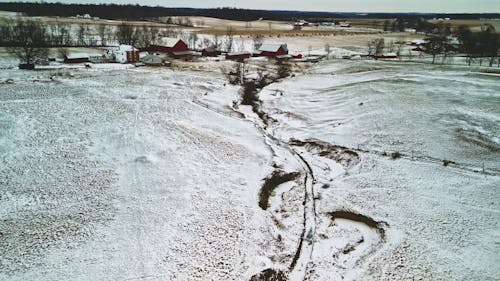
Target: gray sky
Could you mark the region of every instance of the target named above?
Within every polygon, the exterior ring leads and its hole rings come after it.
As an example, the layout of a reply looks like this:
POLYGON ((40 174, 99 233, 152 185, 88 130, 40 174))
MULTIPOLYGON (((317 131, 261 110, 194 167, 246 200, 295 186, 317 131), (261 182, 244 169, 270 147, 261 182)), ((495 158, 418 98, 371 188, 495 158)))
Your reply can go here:
MULTIPOLYGON (((452 13, 456 12, 465 13, 487 12, 494 13, 500 13, 500 0, 238 0, 240 1, 232 0, 114 0, 110 1, 98 0, 58 0, 58 2, 69 3, 102 3, 139 4, 144 5, 174 7, 200 7, 204 8, 221 7, 230 7, 263 9, 297 10, 355 12, 445 12, 452 13)), ((48 2, 56 2, 56 0, 45 0, 48 2)), ((6 0, 9 2, 16 2, 12 0, 6 0)))

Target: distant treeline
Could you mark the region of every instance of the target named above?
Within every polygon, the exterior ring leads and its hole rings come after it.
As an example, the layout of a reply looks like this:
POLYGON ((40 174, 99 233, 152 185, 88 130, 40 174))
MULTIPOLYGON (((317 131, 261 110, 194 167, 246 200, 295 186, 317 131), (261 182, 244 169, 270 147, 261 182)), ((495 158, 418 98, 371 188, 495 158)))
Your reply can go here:
POLYGON ((170 8, 133 5, 99 4, 74 4, 50 3, 6 2, 0 2, 0 10, 23 13, 29 16, 57 16, 66 17, 87 14, 96 17, 111 19, 141 19, 174 16, 202 16, 233 20, 248 21, 253 21, 261 18, 269 20, 291 21, 298 19, 306 19, 310 21, 315 21, 342 18, 375 18, 379 19, 398 18, 435 18, 471 19, 488 18, 500 18, 500 14, 496 13, 480 14, 430 14, 408 13, 368 13, 370 14, 349 13, 313 12, 256 10, 229 8, 198 9, 194 8, 170 8))

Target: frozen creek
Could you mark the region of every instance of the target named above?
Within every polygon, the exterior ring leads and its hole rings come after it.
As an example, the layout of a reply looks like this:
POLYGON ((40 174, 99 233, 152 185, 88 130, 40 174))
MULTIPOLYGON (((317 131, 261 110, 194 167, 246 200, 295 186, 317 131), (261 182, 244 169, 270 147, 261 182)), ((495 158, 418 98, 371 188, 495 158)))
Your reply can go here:
POLYGON ((500 274, 499 260, 500 235, 500 189, 500 89, 498 77, 483 76, 468 69, 393 62, 359 61, 324 62, 305 74, 269 86, 260 93, 262 108, 274 121, 268 126, 274 137, 292 146, 310 165, 315 177, 316 225, 315 243, 306 276, 308 280, 495 280, 500 274))
POLYGON ((2 79, 13 78, 14 84, 0 84, 0 248, 0 280, 248 280, 278 272, 293 280, 493 280, 499 275, 499 145, 498 78, 478 76, 463 70, 389 63, 348 62, 323 64, 302 75, 268 86, 261 92, 262 108, 273 120, 266 125, 248 107, 231 108, 239 89, 227 85, 217 73, 138 69, 101 69, 74 71, 48 80, 51 70, 30 74, 13 70, 2 72, 2 79), (477 172, 484 164, 486 173, 477 172))

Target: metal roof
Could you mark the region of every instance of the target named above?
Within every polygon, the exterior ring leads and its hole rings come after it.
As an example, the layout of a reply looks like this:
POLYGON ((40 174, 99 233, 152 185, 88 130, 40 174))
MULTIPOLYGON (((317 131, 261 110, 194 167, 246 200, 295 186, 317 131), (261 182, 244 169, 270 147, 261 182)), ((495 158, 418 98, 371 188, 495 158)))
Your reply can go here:
POLYGON ((181 39, 176 38, 164 37, 163 39, 162 37, 162 42, 165 47, 167 47, 171 48, 175 46, 181 39))
POLYGON ((285 44, 263 44, 259 49, 259 51, 264 52, 277 52, 282 46, 285 51, 288 51, 287 45, 285 44))
POLYGON ((119 52, 120 51, 137 51, 139 50, 130 45, 122 44, 118 47, 119 52))

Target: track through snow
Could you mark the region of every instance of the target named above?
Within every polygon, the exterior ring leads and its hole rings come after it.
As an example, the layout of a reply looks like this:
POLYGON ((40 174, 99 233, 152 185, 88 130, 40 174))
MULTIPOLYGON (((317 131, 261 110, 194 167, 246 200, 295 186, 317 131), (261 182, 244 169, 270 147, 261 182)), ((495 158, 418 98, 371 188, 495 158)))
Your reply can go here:
POLYGON ((325 62, 309 72, 267 87, 260 93, 261 111, 271 119, 265 122, 247 106, 234 106, 239 97, 236 87, 228 86, 220 73, 188 72, 144 68, 113 70, 74 70, 74 75, 56 76, 55 81, 44 83, 32 82, 53 74, 49 71, 25 72, 11 69, 0 74, 15 81, 0 87, 0 280, 56 280, 62 277, 75 280, 246 280, 252 281, 403 280, 495 280, 500 273, 497 262, 500 242, 498 234, 500 203, 498 153, 498 84, 489 78, 468 76, 459 71, 423 66, 424 71, 390 62, 345 62, 337 63, 325 62), (468 91, 456 93, 449 84, 468 91), (479 169, 485 163, 485 174, 479 169))
MULTIPOLYGON (((316 208, 316 200, 320 198, 316 196, 314 187, 316 183, 312 166, 302 154, 309 151, 301 151, 297 149, 305 144, 298 141, 284 141, 276 137, 275 130, 280 125, 274 120, 264 120, 251 111, 242 111, 231 106, 231 111, 224 111, 199 100, 195 98, 194 103, 207 109, 233 118, 246 120, 252 122, 259 129, 275 156, 275 165, 282 168, 290 164, 290 156, 298 163, 303 176, 302 183, 304 192, 303 207, 303 225, 298 241, 297 246, 286 272, 270 268, 266 268, 252 277, 250 281, 285 280, 297 281, 310 280, 316 263, 321 261, 315 261, 314 252, 315 244, 320 240, 317 236, 318 214, 316 208), (239 113, 235 115, 232 111, 239 113)), ((350 229, 354 228, 363 232, 356 245, 348 244, 343 246, 344 263, 350 264, 331 269, 341 278, 346 272, 346 268, 352 268, 375 251, 377 246, 384 241, 385 224, 376 222, 368 217, 348 211, 338 211, 330 214, 335 229, 344 228, 350 229), (369 239, 372 227, 375 231, 375 238, 369 239)), ((359 156, 354 152, 346 148, 332 146, 323 151, 335 155, 332 159, 341 164, 347 169, 359 162, 359 156)), ((273 174, 266 179, 263 188, 268 193, 267 181, 277 176, 288 177, 293 181, 292 173, 288 174, 281 173, 276 170, 273 174)), ((267 210, 267 204, 268 200, 267 196, 264 202, 258 202, 262 209, 267 210)), ((332 226, 322 226, 327 229, 332 226)), ((269 113, 261 112, 268 116, 269 113)), ((238 108, 244 108, 241 104, 238 108)))
MULTIPOLYGON (((264 128, 261 122, 254 119, 246 119, 238 116, 247 116, 241 111, 241 115, 236 115, 218 110, 198 100, 193 100, 193 102, 209 110, 226 115, 232 118, 243 119, 253 122, 261 132, 266 142, 276 154, 283 155, 282 153, 276 153, 279 150, 294 157, 301 167, 303 178, 302 182, 304 190, 304 199, 303 204, 304 208, 303 215, 303 226, 297 247, 289 268, 289 280, 304 280, 306 275, 307 267, 311 259, 314 247, 314 243, 316 228, 316 212, 314 190, 314 176, 309 164, 302 156, 289 145, 273 136, 268 129, 264 128)), ((260 277, 268 280, 264 278, 276 278, 273 276, 268 277, 260 277)), ((278 161, 283 161, 283 159, 278 159, 278 161)), ((232 108, 238 113, 237 109, 232 108)), ((269 269, 265 269, 264 272, 269 269)), ((264 273, 262 276, 266 276, 264 273)))
POLYGON ((305 280, 407 280, 412 278, 426 280, 494 280, 500 273, 500 268, 495 264, 500 243, 497 237, 499 201, 499 125, 500 116, 498 80, 471 75, 468 68, 407 64, 395 62, 335 61, 322 63, 307 73, 266 87, 259 95, 262 102, 261 110, 269 114, 269 119, 276 120, 272 135, 293 146, 311 166, 315 176, 317 222, 315 247, 305 280))

